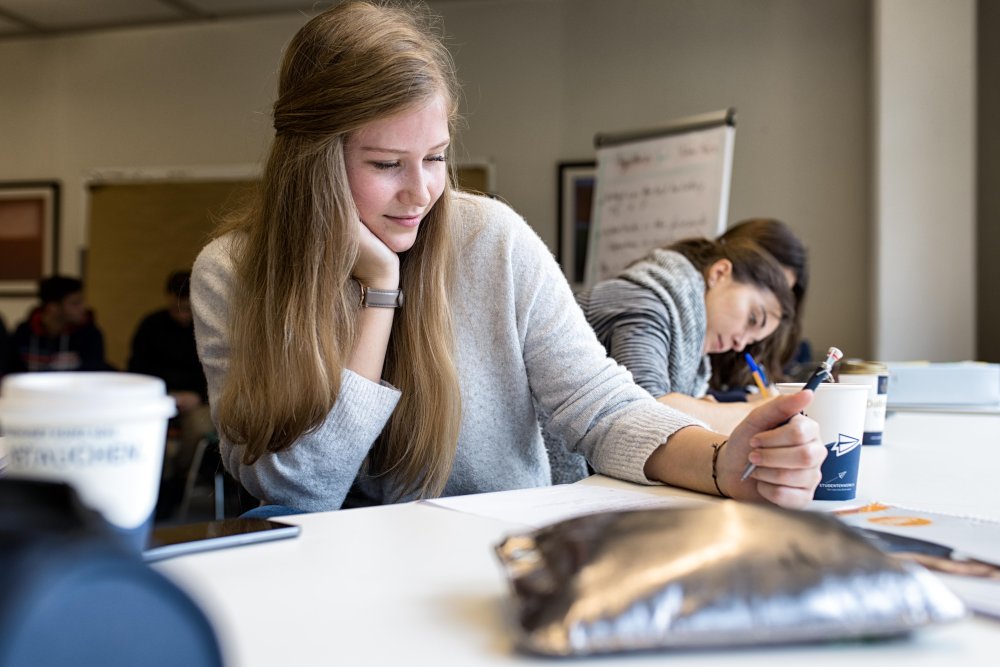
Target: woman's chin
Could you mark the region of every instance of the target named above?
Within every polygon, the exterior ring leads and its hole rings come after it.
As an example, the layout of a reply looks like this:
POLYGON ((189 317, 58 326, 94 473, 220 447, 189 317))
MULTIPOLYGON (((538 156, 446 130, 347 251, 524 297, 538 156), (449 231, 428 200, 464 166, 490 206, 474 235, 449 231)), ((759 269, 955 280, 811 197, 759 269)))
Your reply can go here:
POLYGON ((403 253, 411 249, 415 243, 416 239, 416 234, 400 235, 394 235, 382 240, 385 245, 397 254, 403 253))
POLYGON ((724 345, 718 336, 714 342, 710 342, 710 339, 706 340, 705 347, 705 354, 718 354, 728 352, 729 348, 724 345))

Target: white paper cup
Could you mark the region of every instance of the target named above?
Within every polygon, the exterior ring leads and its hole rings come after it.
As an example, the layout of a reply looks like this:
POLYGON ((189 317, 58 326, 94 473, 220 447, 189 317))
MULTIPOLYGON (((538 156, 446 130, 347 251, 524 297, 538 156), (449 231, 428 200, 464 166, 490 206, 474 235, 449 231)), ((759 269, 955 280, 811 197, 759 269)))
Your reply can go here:
MULTIPOLYGON (((815 393, 812 403, 804 410, 804 414, 818 422, 821 440, 826 445, 828 452, 827 457, 822 466, 822 477, 814 495, 817 500, 849 500, 856 497, 858 472, 864 429, 868 395, 868 386, 855 384, 821 383, 815 393)), ((804 383, 780 383, 776 386, 781 394, 796 393, 802 389, 804 383)))
POLYGON ((143 548, 151 526, 158 495, 168 419, 176 414, 175 400, 167 394, 162 379, 138 374, 105 372, 46 372, 8 375, 0 386, 0 426, 3 432, 8 477, 65 482, 75 489, 83 502, 100 513, 136 547, 143 548))
POLYGON ((886 418, 888 375, 887 367, 881 363, 853 360, 846 362, 842 362, 839 372, 838 382, 844 384, 866 384, 869 388, 863 441, 863 445, 881 445, 883 441, 883 435, 886 418))

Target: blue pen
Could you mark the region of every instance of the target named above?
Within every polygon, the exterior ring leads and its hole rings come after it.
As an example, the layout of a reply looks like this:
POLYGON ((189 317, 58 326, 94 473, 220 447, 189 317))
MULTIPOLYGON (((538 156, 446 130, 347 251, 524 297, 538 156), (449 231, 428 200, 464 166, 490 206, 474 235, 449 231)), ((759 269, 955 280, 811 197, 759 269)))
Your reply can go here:
POLYGON ((755 360, 749 352, 745 352, 744 357, 746 360, 751 371, 759 374, 762 381, 764 382, 765 386, 769 386, 768 378, 763 368, 755 360))
MULTIPOLYGON (((828 350, 826 359, 816 368, 805 384, 802 390, 810 390, 815 391, 821 382, 828 378, 832 378, 832 368, 835 362, 842 358, 843 354, 837 347, 832 347, 828 350)), ((745 481, 756 468, 756 463, 748 462, 741 477, 741 481, 745 481)), ((749 354, 747 354, 748 362, 750 361, 749 354)))
POLYGON ((744 357, 750 369, 752 377, 757 385, 762 397, 767 398, 769 397, 769 393, 767 389, 767 381, 763 371, 757 364, 750 353, 744 353, 744 357))

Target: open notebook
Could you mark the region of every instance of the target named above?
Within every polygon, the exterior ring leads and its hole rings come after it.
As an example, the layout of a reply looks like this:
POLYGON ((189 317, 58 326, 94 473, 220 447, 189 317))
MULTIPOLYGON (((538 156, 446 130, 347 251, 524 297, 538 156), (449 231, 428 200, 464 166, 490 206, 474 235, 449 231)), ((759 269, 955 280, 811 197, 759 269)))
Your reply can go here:
POLYGON ((876 502, 855 508, 838 510, 832 512, 847 524, 860 529, 889 537, 882 540, 892 551, 915 554, 914 559, 938 573, 949 587, 975 612, 1000 619, 1000 522, 975 517, 946 514, 876 502))

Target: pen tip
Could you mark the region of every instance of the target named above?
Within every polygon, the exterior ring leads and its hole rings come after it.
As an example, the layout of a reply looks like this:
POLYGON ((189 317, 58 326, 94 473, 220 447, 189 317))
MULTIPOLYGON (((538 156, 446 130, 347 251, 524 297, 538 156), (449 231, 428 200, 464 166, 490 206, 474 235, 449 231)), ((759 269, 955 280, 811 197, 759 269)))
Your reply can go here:
POLYGON ((830 347, 827 354, 829 358, 830 357, 835 361, 839 361, 843 357, 843 353, 839 348, 835 347, 830 347))

